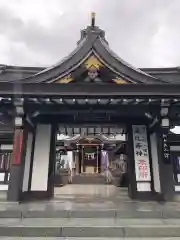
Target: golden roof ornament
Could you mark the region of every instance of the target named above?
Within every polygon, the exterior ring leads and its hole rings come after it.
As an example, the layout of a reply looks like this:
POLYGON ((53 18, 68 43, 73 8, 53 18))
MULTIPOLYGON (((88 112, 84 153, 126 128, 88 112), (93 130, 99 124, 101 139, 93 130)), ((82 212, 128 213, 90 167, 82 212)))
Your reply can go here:
POLYGON ((99 60, 98 60, 96 56, 92 55, 85 61, 85 63, 84 64, 86 68, 86 69, 90 69, 92 67, 96 67, 94 68, 99 69, 104 66, 103 65, 99 60))
POLYGON ((129 83, 125 80, 119 77, 115 77, 117 78, 111 79, 117 84, 127 84, 129 83))
POLYGON ((91 27, 95 27, 95 20, 96 14, 97 13, 93 12, 91 14, 91 27))
POLYGON ((71 75, 71 74, 68 75, 62 78, 55 81, 55 83, 58 83, 65 84, 69 83, 73 81, 73 79, 71 75))

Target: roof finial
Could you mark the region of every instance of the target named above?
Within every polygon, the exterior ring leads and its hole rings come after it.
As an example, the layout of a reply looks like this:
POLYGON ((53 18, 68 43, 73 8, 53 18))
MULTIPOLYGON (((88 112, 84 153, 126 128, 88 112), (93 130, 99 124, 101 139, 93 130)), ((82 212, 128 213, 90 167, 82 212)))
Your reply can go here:
POLYGON ((93 12, 91 14, 91 27, 95 27, 95 18, 96 14, 97 13, 93 12))

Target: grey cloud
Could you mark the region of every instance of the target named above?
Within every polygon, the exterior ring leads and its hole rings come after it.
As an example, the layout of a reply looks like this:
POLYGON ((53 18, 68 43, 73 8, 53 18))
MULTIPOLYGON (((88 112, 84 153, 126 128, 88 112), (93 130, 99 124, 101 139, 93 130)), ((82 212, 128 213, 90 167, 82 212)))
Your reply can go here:
MULTIPOLYGON (((87 1, 87 10, 84 0, 68 0, 69 8, 66 3, 65 11, 63 15, 57 15, 54 19, 53 24, 49 27, 43 26, 39 23, 34 21, 23 22, 17 14, 8 8, 8 4, 3 8, 0 9, 0 33, 6 36, 12 44, 8 53, 10 64, 33 65, 50 65, 60 60, 75 48, 76 44, 80 36, 80 30, 88 24, 88 13, 92 10, 97 11, 97 24, 106 31, 106 36, 111 48, 122 58, 134 65, 138 67, 173 66, 179 65, 180 61, 180 49, 179 45, 180 35, 179 31, 180 13, 180 4, 179 0, 170 1, 168 0, 128 0, 91 0, 87 1), (164 35, 166 39, 157 35, 162 28, 166 29, 164 35), (24 46, 22 53, 17 49, 15 49, 16 43, 24 46), (154 44, 154 38, 159 39, 160 43, 154 44), (81 3, 84 4, 82 9, 81 3), (157 59, 160 59, 157 64, 157 59)), ((60 5, 65 3, 65 1, 60 1, 60 5)))

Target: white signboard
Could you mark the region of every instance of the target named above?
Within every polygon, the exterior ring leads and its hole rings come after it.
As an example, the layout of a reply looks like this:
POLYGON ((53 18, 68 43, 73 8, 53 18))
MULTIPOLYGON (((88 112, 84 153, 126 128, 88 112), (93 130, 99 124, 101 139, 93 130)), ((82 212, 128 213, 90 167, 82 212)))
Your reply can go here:
POLYGON ((142 125, 134 125, 132 126, 133 134, 133 139, 134 153, 135 167, 136 177, 136 181, 151 181, 151 175, 150 170, 149 157, 148 144, 147 135, 146 126, 142 125))

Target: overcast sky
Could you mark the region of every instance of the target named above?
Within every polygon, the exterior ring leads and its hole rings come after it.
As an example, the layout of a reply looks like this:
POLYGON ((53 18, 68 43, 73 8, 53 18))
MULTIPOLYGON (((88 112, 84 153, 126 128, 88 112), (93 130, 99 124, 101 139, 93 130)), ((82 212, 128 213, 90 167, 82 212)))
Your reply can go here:
POLYGON ((122 58, 137 67, 168 67, 180 65, 180 0, 0 0, 0 64, 26 65, 29 66, 48 66, 55 63, 60 60, 68 54, 76 47, 76 43, 80 37, 80 30, 88 25, 90 21, 90 13, 95 10, 96 14, 96 24, 106 31, 106 37, 112 50, 113 50, 122 58))

